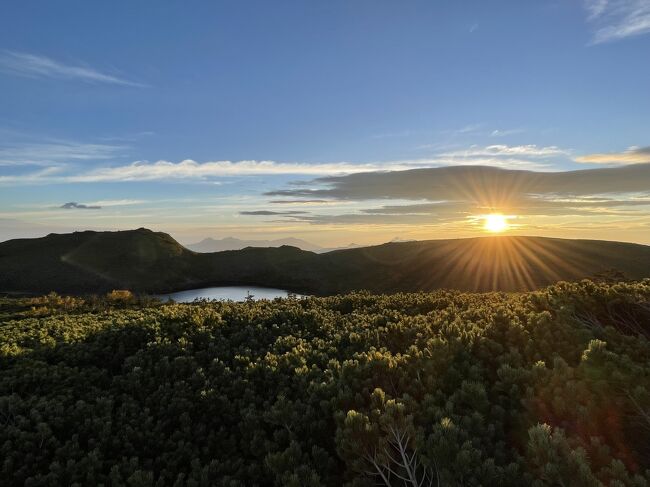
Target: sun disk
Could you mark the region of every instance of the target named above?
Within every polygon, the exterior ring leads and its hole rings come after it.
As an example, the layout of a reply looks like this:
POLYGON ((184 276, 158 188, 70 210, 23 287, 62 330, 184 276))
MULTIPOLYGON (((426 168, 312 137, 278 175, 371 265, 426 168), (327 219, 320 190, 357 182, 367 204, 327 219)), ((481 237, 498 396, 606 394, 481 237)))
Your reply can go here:
POLYGON ((508 230, 510 226, 507 221, 507 217, 501 214, 489 214, 484 217, 484 230, 494 233, 499 233, 508 230))

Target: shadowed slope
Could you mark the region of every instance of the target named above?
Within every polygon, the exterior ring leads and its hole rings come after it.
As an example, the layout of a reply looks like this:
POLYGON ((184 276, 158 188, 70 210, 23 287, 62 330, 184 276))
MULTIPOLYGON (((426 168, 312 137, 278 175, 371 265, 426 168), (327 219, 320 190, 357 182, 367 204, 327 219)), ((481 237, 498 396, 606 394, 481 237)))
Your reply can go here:
POLYGON ((143 292, 161 292, 220 284, 242 284, 277 285, 292 288, 305 288, 307 283, 293 277, 289 271, 295 267, 294 261, 304 262, 314 254, 293 247, 265 248, 251 248, 207 254, 199 254, 186 249, 167 234, 142 228, 137 230, 113 232, 77 232, 70 234, 51 234, 43 238, 11 240, 0 244, 0 291, 31 292, 47 292, 53 290, 72 293, 101 292, 117 288, 123 288, 143 292))
POLYGON ((613 270, 621 271, 628 277, 638 279, 650 276, 650 247, 626 243, 588 240, 571 240, 534 237, 501 237, 480 238, 394 243, 328 254, 335 265, 355 269, 348 278, 360 283, 367 282, 366 288, 388 292, 395 289, 409 291, 449 288, 474 291, 488 291, 492 290, 515 291, 535 289, 560 280, 574 280, 613 270))
POLYGON ((64 292, 100 292, 116 288, 125 288, 142 292, 160 292, 218 285, 260 285, 318 294, 331 294, 361 289, 384 293, 452 288, 473 291, 520 291, 534 289, 562 280, 575 280, 612 270, 620 271, 630 278, 638 279, 650 276, 650 246, 616 242, 556 239, 537 237, 499 237, 390 243, 377 246, 342 250, 318 254, 287 246, 275 248, 246 248, 241 250, 199 254, 186 249, 167 234, 139 229, 119 232, 80 232, 0 243, 0 291, 46 292, 52 290, 64 292))
POLYGON ((183 285, 191 274, 189 267, 192 253, 179 244, 167 234, 153 232, 144 228, 131 231, 111 232, 75 232, 71 234, 51 234, 43 238, 11 240, 0 244, 0 265, 3 270, 0 280, 0 287, 5 290, 32 291, 87 291, 104 290, 116 287, 125 287, 145 290, 150 282, 157 282, 159 287, 183 285))

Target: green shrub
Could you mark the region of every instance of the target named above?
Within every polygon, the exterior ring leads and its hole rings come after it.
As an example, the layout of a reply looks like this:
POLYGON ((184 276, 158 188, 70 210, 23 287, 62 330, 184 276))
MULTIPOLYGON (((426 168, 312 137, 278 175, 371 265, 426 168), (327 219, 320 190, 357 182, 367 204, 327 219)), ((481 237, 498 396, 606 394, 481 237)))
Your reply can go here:
POLYGON ((2 485, 209 486, 352 486, 389 485, 494 486, 649 486, 650 479, 650 349, 645 318, 650 300, 650 280, 615 284, 604 282, 561 283, 538 292, 518 294, 444 292, 386 295, 359 293, 331 297, 233 303, 163 304, 116 291, 104 298, 65 298, 53 295, 25 300, 0 298, 0 477, 2 485))

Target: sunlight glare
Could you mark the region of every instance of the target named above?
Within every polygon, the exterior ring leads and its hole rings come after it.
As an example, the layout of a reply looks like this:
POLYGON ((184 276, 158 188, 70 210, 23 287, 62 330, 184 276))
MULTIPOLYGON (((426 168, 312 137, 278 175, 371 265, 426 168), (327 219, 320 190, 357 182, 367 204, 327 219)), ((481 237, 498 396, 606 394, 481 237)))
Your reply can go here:
POLYGON ((510 227, 507 220, 507 217, 501 214, 490 214, 484 216, 484 224, 483 228, 487 231, 493 233, 499 233, 508 230, 510 227))

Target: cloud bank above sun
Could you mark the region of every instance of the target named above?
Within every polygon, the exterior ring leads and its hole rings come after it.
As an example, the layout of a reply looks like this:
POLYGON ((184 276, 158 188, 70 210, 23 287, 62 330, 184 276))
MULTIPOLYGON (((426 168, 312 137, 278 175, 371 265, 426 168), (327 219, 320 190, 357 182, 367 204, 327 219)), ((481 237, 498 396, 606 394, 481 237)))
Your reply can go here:
POLYGON ((123 199, 91 199, 65 204, 48 203, 40 210, 20 214, 54 217, 54 208, 64 209, 79 222, 87 221, 93 224, 119 216, 121 222, 159 221, 162 229, 178 220, 201 228, 209 221, 239 229, 289 233, 304 236, 312 228, 337 230, 340 234, 365 228, 377 232, 418 232, 425 228, 451 235, 469 235, 479 233, 546 233, 594 236, 598 231, 607 236, 621 229, 627 229, 638 235, 650 228, 650 165, 648 148, 634 147, 618 152, 583 154, 557 146, 492 144, 442 150, 428 158, 373 162, 334 162, 220 161, 197 162, 192 160, 147 162, 141 161, 110 165, 110 159, 124 149, 120 146, 53 141, 43 144, 0 148, 0 164, 17 169, 13 175, 0 175, 0 185, 12 187, 48 185, 99 188, 109 187, 136 188, 140 185, 180 185, 185 193, 209 186, 230 194, 211 204, 213 197, 148 199, 137 194, 123 199), (573 170, 558 170, 559 163, 573 164, 573 170), (99 162, 87 168, 86 163, 91 157, 99 162), (261 176, 265 182, 265 189, 258 187, 261 176), (73 211, 87 209, 102 210, 98 212, 73 211), (85 213, 102 216, 84 218, 85 213))
POLYGON ((480 166, 427 168, 393 172, 376 172, 318 178, 297 187, 267 192, 269 198, 284 198, 294 201, 318 199, 328 201, 366 203, 366 207, 359 207, 353 212, 327 212, 282 216, 287 220, 323 225, 392 225, 397 226, 440 225, 458 228, 464 226, 497 233, 513 229, 539 232, 567 225, 575 229, 633 226, 642 232, 644 228, 650 230, 650 163, 617 167, 549 172, 541 172, 480 166), (512 226, 509 221, 516 217, 518 225, 512 226))

